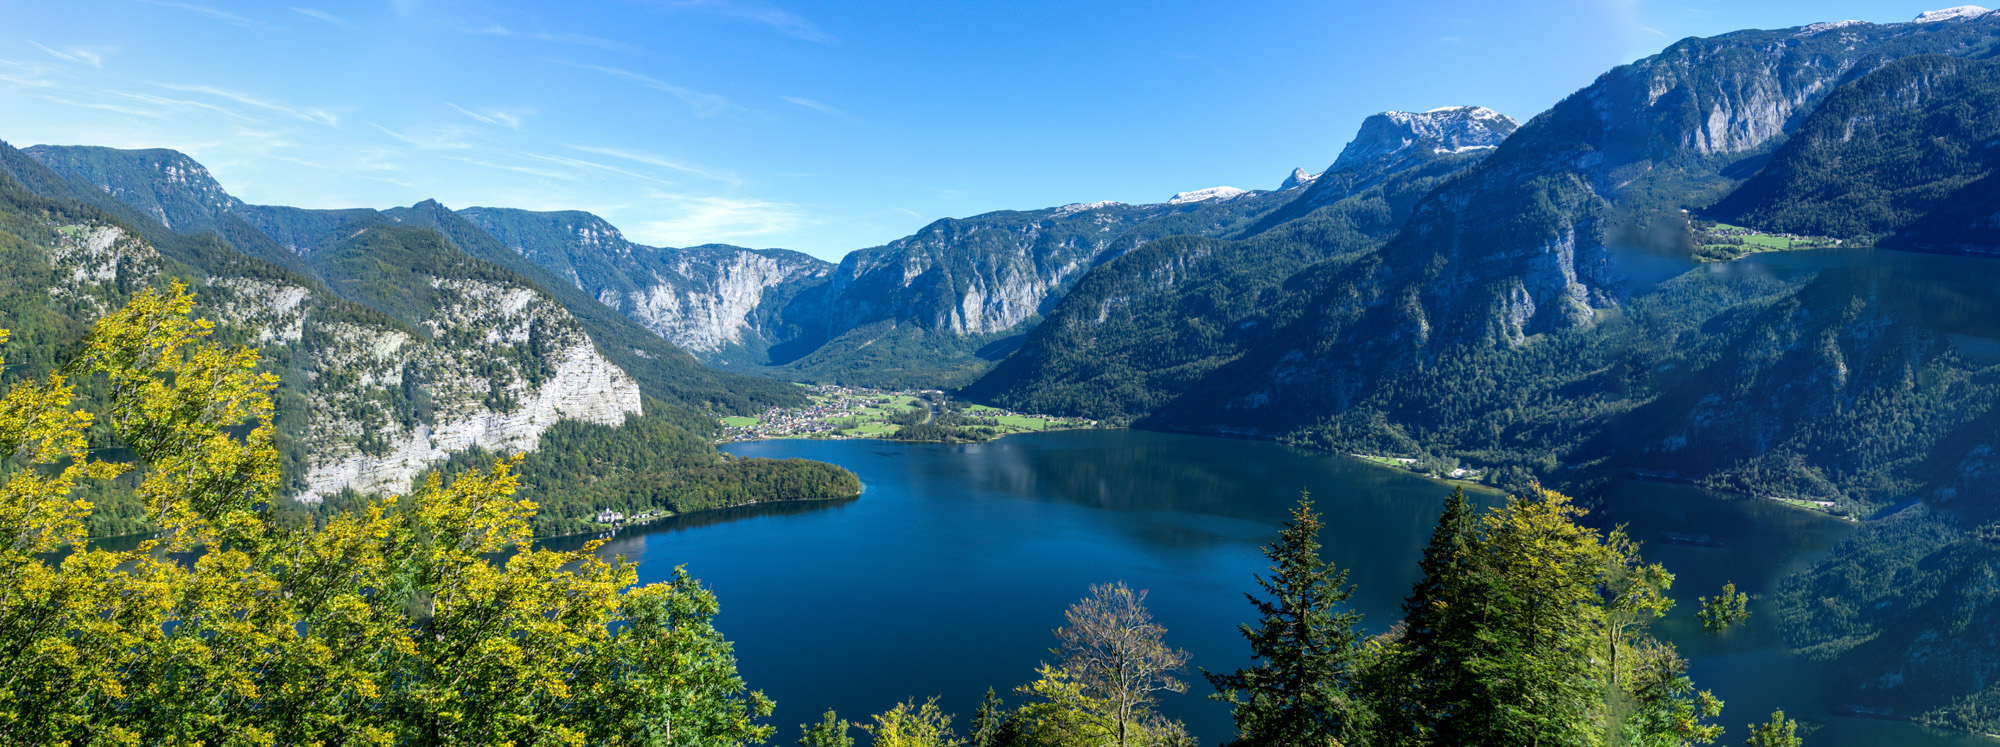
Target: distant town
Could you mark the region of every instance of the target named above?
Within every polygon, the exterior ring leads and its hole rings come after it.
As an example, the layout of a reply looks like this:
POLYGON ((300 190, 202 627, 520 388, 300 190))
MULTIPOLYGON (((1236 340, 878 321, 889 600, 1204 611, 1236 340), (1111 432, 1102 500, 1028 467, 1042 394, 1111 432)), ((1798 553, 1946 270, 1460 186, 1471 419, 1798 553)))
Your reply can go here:
POLYGON ((914 437, 903 428, 948 422, 948 432, 961 436, 960 440, 977 440, 1015 433, 1099 427, 1098 421, 1031 414, 952 400, 941 390, 885 390, 835 385, 811 385, 807 387, 811 403, 802 408, 772 408, 756 417, 728 417, 719 419, 724 430, 720 442, 747 441, 777 438, 899 438, 937 440, 929 437, 914 437))

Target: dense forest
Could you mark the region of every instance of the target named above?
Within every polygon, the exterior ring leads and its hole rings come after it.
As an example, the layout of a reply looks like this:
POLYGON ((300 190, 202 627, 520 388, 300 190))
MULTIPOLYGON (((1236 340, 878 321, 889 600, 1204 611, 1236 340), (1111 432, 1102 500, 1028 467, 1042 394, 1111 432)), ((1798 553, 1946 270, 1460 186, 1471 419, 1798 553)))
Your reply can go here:
POLYGON ((2000 152, 1992 148, 2000 129, 2000 62, 1930 55, 1899 60, 1840 88, 1813 112, 1774 155, 1770 164, 1706 213, 1732 223, 1797 234, 1834 236, 1865 244, 1880 243, 1938 250, 1992 249, 2000 240, 1968 220, 1951 230, 1924 217, 1949 205, 1992 201, 1992 193, 1979 183, 2000 168, 2000 152))
MULTIPOLYGON (((862 491, 855 474, 829 464, 799 459, 738 458, 713 451, 706 440, 653 414, 616 427, 574 422, 559 423, 544 434, 537 450, 526 454, 515 468, 520 480, 517 495, 538 505, 530 526, 538 537, 601 530, 595 516, 602 509, 612 509, 629 517, 660 511, 680 513, 766 502, 850 499, 862 491)), ((502 456, 473 449, 455 454, 442 468, 448 476, 481 470, 502 456)))

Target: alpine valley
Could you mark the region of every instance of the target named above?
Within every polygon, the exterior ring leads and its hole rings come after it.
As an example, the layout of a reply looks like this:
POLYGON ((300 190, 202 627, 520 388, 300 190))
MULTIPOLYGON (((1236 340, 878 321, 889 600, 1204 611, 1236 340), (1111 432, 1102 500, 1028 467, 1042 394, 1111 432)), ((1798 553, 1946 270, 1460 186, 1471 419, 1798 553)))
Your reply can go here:
MULTIPOLYGON (((1304 448, 1475 468, 1510 491, 1538 483, 1580 493, 1633 477, 1803 503, 1862 526, 1777 593, 1791 648, 1839 672, 1836 698, 1860 711, 1973 732, 2000 733, 2000 275, 1986 258, 2000 254, 2000 13, 1965 7, 1893 25, 1848 21, 1686 39, 1602 76, 1524 124, 1478 105, 1372 115, 1323 172, 1294 171, 1273 189, 1197 188, 1152 204, 1096 202, 947 219, 832 263, 784 249, 643 246, 594 214, 438 204, 333 211, 245 204, 178 151, 0 144, 0 313, 17 338, 8 380, 46 372, 75 348, 91 320, 165 277, 187 277, 226 337, 258 346, 275 375, 289 495, 300 513, 410 487, 420 475, 518 451, 540 534, 583 532, 602 507, 637 513, 855 496, 859 480, 826 463, 727 457, 712 447, 717 418, 805 404, 800 383, 946 391, 981 405, 1158 430, 1276 440, 1304 448), (1783 234, 1829 248, 1751 253, 1744 237, 1783 234)), ((144 530, 129 481, 97 494, 96 534, 144 530)))

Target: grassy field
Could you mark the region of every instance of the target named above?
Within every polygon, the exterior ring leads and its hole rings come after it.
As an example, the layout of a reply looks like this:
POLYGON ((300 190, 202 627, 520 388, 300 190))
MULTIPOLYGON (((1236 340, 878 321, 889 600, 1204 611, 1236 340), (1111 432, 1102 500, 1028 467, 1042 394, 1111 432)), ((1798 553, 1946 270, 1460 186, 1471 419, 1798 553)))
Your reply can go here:
POLYGON ((1017 415, 1009 415, 996 418, 1001 425, 1036 431, 1047 429, 1047 421, 1041 418, 1017 415))
MULTIPOLYGON (((816 390, 812 395, 818 415, 804 418, 789 412, 774 418, 768 428, 760 418, 734 417, 720 419, 723 426, 738 429, 751 429, 757 438, 887 437, 902 427, 894 419, 911 420, 911 412, 921 416, 930 408, 922 396, 902 393, 833 391, 816 390)), ((980 439, 1009 434, 1096 426, 1093 421, 1023 415, 983 405, 963 405, 963 414, 978 422, 967 423, 964 418, 950 417, 951 422, 942 427, 954 430, 954 438, 980 439)), ((954 404, 948 409, 942 407, 933 414, 948 416, 962 405, 954 404)))
MULTIPOLYGON (((1709 259, 1733 258, 1755 253, 1836 246, 1840 243, 1830 239, 1811 237, 1796 239, 1790 237, 1760 233, 1738 236, 1743 244, 1705 244, 1700 247, 1709 259)), ((1718 231, 1733 230, 1749 232, 1757 229, 1718 222, 1712 230, 1718 231)))

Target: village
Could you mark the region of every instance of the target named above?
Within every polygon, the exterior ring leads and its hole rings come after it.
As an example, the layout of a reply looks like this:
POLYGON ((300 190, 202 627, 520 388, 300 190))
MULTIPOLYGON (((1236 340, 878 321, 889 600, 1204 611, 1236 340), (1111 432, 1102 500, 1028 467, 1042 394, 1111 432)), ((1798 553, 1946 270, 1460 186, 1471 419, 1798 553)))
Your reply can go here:
POLYGON ((1760 252, 1840 247, 1844 242, 1839 238, 1799 235, 1780 232, 1767 232, 1748 227, 1702 221, 1695 223, 1696 259, 1704 261, 1725 261, 1760 252))
POLYGON ((906 426, 951 420, 962 430, 968 422, 985 437, 1050 430, 1097 427, 1097 421, 1026 414, 999 408, 953 401, 941 390, 884 390, 823 384, 806 386, 811 403, 803 408, 773 408, 756 417, 731 417, 719 419, 724 431, 717 442, 749 441, 779 438, 843 439, 848 438, 888 438, 906 426))

